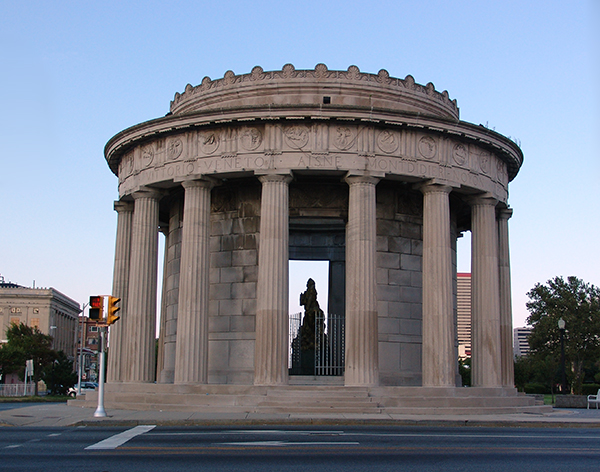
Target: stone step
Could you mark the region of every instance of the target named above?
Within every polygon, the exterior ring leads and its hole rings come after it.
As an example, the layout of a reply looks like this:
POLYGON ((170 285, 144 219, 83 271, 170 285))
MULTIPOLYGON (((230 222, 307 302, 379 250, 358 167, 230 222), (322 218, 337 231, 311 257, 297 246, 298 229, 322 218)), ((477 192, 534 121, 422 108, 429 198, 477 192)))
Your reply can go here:
POLYGON ((515 397, 501 397, 497 398, 477 397, 461 397, 463 398, 449 397, 426 398, 420 397, 380 397, 374 399, 379 403, 387 408, 400 407, 420 407, 431 408, 454 407, 490 407, 494 406, 509 407, 516 407, 533 406, 535 402, 531 399, 515 397))
POLYGON ((548 406, 530 406, 526 407, 510 406, 505 407, 440 407, 436 408, 414 407, 387 407, 383 408, 384 412, 390 415, 446 415, 496 415, 519 414, 525 414, 540 415, 552 412, 552 407, 548 406))

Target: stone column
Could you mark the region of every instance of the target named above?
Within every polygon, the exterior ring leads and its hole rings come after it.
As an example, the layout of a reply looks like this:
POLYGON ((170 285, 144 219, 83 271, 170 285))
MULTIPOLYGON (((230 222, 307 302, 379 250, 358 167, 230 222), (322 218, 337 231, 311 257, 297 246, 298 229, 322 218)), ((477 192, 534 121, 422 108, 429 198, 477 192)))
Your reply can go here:
POLYGON ((345 386, 374 386, 378 384, 378 330, 376 284, 376 185, 380 179, 370 176, 349 176, 345 179, 349 186, 349 202, 346 244, 346 325, 345 386))
POLYGON ((504 387, 514 387, 514 366, 512 312, 511 284, 509 242, 508 219, 513 215, 513 209, 506 208, 498 211, 497 215, 498 229, 499 259, 500 323, 501 361, 501 382, 504 387))
POLYGON ((499 279, 498 260, 498 231, 496 223, 495 208, 498 201, 485 195, 471 199, 472 222, 472 339, 472 385, 479 387, 501 387, 500 323, 499 279))
POLYGON ((182 182, 185 192, 179 291, 175 368, 175 384, 194 383, 208 383, 208 327, 209 305, 209 264, 210 216, 210 193, 214 183, 204 180, 192 180, 182 182))
POLYGON ((258 267, 255 360, 255 371, 254 384, 259 385, 280 385, 288 383, 288 355, 289 312, 288 302, 289 280, 288 276, 289 252, 289 189, 290 175, 273 174, 258 177, 262 184, 258 267))
POLYGON ((160 192, 152 190, 141 190, 134 193, 134 211, 133 216, 129 287, 127 305, 128 320, 127 325, 127 337, 129 345, 129 375, 122 380, 132 382, 153 382, 155 378, 155 343, 157 287, 158 245, 158 215, 160 192))
POLYGON ((454 347, 455 331, 453 301, 453 277, 449 198, 452 187, 430 183, 419 187, 424 196, 423 209, 423 278, 422 365, 423 386, 447 387, 456 385, 456 369, 457 361, 454 347))
POLYGON ((127 338, 127 300, 130 270, 131 234, 133 211, 133 203, 118 201, 113 204, 118 214, 112 291, 112 295, 121 299, 120 305, 121 309, 119 313, 120 320, 110 326, 110 344, 111 354, 108 359, 107 382, 119 382, 123 380, 122 369, 129 364, 125 357, 128 352, 124 343, 127 338))

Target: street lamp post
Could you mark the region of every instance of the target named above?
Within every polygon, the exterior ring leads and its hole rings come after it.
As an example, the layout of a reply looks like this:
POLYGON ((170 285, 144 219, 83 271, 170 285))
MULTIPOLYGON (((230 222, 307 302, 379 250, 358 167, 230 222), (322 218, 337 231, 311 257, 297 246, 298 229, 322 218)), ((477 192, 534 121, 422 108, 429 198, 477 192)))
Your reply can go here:
POLYGON ((561 355, 561 394, 567 394, 567 388, 565 366, 565 360, 564 339, 565 329, 566 323, 561 317, 558 321, 558 326, 560 333, 561 355))
POLYGON ((78 376, 77 391, 77 395, 81 395, 82 368, 83 354, 84 333, 85 327, 84 313, 86 306, 87 308, 88 303, 84 303, 83 307, 81 311, 81 327, 80 338, 78 364, 78 376))

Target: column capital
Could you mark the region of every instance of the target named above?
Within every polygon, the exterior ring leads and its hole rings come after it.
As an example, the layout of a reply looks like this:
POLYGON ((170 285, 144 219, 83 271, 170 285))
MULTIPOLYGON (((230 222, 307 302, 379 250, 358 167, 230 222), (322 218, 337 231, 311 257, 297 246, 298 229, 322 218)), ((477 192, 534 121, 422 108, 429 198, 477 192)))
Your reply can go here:
POLYGON ((494 207, 498 204, 498 200, 488 193, 481 194, 470 196, 465 199, 470 205, 487 206, 494 206, 494 207))
POLYGON ((513 214, 513 209, 508 207, 504 208, 502 208, 497 210, 497 217, 498 219, 507 220, 511 218, 513 214))
POLYGON ((432 179, 432 180, 425 181, 414 185, 415 189, 420 191, 424 194, 436 192, 439 193, 445 193, 449 194, 455 187, 445 182, 442 183, 432 179))
POLYGON ((275 173, 255 174, 258 178, 261 183, 289 183, 293 179, 293 175, 290 170, 290 172, 275 173))
POLYGON ((369 184, 376 185, 380 181, 383 176, 368 174, 352 174, 348 173, 343 179, 348 185, 359 184, 369 184))
POLYGON ((157 200, 165 194, 161 190, 155 189, 148 187, 141 187, 137 191, 132 193, 131 195, 134 199, 134 200, 146 198, 147 199, 155 199, 157 200))
POLYGON ((114 209, 117 213, 128 212, 133 212, 133 203, 131 202, 125 201, 119 200, 121 201, 115 201, 114 204, 114 209))
POLYGON ((181 181, 181 185, 185 188, 184 189, 196 187, 206 188, 210 190, 219 183, 213 179, 209 178, 201 178, 199 179, 189 179, 181 181))

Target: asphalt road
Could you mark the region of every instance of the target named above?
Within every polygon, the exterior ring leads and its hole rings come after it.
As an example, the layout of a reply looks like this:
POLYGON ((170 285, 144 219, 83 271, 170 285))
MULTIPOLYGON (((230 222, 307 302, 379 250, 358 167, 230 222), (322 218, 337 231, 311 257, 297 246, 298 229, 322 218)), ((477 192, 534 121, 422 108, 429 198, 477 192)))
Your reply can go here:
POLYGON ((171 471, 328 471, 498 471, 600 471, 600 429, 562 428, 372 427, 279 427, 271 429, 227 427, 165 427, 149 425, 134 427, 0 428, 0 470, 55 471, 171 471))

